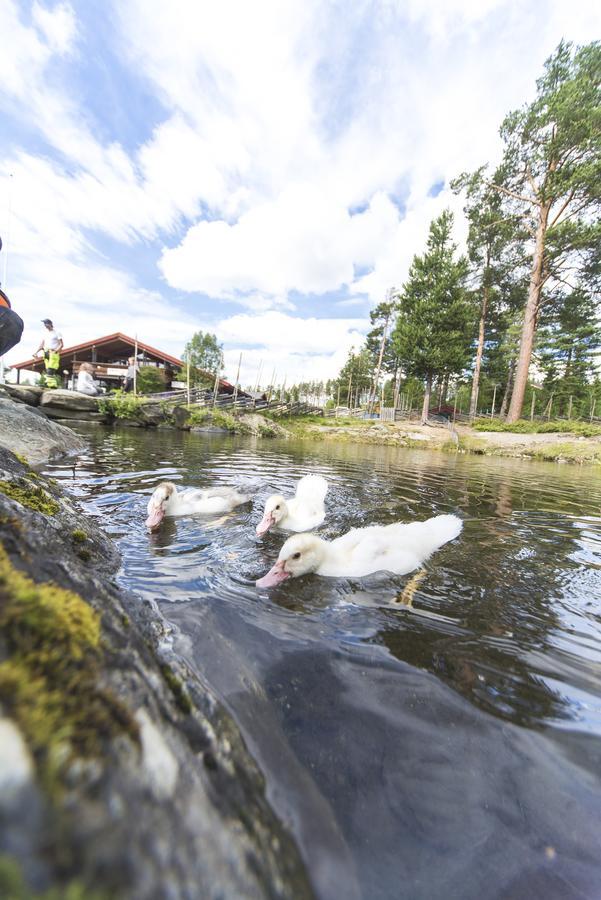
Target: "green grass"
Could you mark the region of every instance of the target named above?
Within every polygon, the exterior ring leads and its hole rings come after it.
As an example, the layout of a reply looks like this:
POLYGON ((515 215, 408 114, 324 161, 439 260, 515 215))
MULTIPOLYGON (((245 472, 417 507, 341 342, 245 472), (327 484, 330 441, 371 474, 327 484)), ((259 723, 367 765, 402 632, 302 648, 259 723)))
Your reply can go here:
POLYGON ((543 422, 539 421, 519 420, 515 423, 510 424, 497 419, 479 419, 474 422, 473 427, 475 431, 505 432, 531 434, 540 433, 569 433, 581 436, 596 436, 601 435, 601 426, 591 423, 579 421, 553 420, 543 422))

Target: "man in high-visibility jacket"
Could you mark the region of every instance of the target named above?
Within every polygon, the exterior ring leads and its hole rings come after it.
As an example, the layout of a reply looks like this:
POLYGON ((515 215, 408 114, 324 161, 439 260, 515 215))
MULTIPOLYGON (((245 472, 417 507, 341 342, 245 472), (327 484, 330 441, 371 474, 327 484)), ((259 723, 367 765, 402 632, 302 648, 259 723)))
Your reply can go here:
POLYGON ((48 319, 41 320, 46 328, 46 333, 33 355, 36 356, 41 351, 43 351, 45 370, 41 378, 41 383, 48 388, 58 388, 60 375, 60 352, 63 347, 63 342, 62 335, 54 329, 52 320, 48 319))
POLYGON ((0 357, 19 343, 22 335, 24 325, 22 320, 12 308, 8 297, 0 288, 0 357))

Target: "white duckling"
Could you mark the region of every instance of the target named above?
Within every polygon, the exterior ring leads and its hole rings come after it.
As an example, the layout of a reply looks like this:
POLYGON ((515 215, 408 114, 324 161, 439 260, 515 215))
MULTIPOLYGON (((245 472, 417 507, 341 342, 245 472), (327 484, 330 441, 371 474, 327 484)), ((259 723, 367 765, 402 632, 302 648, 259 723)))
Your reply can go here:
POLYGON ((205 489, 187 488, 179 492, 173 482, 162 482, 154 491, 147 505, 148 517, 145 524, 149 531, 157 530, 165 516, 182 516, 200 514, 212 515, 228 512, 240 505, 247 502, 250 498, 229 487, 216 487, 205 489))
POLYGON ((400 575, 408 573, 420 567, 428 557, 446 543, 457 537, 462 529, 462 521, 455 515, 441 515, 422 522, 396 523, 386 526, 373 526, 352 530, 329 543, 312 534, 295 535, 289 538, 281 548, 277 562, 268 573, 256 582, 257 587, 271 587, 290 577, 296 577, 310 573, 333 577, 362 577, 381 571, 387 571, 400 575))
POLYGON ((328 481, 320 475, 307 475, 299 480, 294 498, 287 500, 282 495, 271 495, 266 502, 263 518, 256 528, 257 535, 261 535, 268 531, 271 527, 276 526, 284 530, 299 532, 310 530, 317 527, 324 521, 325 515, 324 501, 328 488, 328 481))

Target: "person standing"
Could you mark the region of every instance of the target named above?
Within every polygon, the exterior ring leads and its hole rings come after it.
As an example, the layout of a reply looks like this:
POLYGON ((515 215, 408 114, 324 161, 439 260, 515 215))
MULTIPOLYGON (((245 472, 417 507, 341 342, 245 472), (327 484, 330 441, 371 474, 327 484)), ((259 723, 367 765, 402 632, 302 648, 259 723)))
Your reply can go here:
POLYGON ((42 350, 44 358, 45 371, 43 379, 46 387, 51 388, 57 388, 59 385, 60 353, 64 346, 62 336, 59 332, 55 330, 52 320, 47 318, 42 320, 45 327, 46 331, 38 347, 32 356, 36 357, 42 350))
POLYGON ((137 372, 140 371, 134 356, 128 358, 128 365, 125 382, 125 392, 129 392, 133 391, 137 372))

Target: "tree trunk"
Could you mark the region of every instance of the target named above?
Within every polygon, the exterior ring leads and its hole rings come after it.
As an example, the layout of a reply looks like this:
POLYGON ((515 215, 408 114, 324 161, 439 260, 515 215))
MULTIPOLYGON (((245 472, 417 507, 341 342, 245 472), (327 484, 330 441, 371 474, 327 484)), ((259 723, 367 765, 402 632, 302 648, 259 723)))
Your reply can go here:
POLYGON ((516 360, 512 357, 509 366, 506 385, 499 413, 500 418, 504 419, 506 415, 514 379, 515 367, 516 360))
POLYGON ((550 206, 549 202, 540 206, 539 217, 536 234, 535 247, 531 272, 527 304, 525 308, 519 355, 510 407, 507 417, 507 422, 512 423, 516 422, 521 416, 530 365, 542 291, 545 242, 550 206))
POLYGON ((477 411, 477 404, 479 389, 479 384, 485 334, 485 325, 489 295, 489 286, 485 277, 485 282, 483 286, 483 292, 479 325, 479 331, 474 373, 470 400, 469 413, 470 421, 475 418, 477 411))
POLYGON ((424 425, 428 424, 428 417, 430 401, 430 397, 432 384, 432 374, 428 374, 426 380, 426 384, 421 417, 421 424, 424 425))
POLYGON ((441 392, 440 403, 439 405, 442 406, 446 404, 447 400, 448 388, 450 376, 448 372, 443 379, 441 392))

